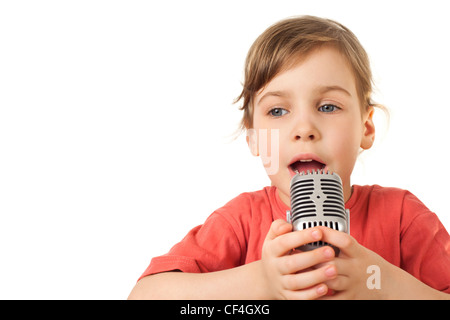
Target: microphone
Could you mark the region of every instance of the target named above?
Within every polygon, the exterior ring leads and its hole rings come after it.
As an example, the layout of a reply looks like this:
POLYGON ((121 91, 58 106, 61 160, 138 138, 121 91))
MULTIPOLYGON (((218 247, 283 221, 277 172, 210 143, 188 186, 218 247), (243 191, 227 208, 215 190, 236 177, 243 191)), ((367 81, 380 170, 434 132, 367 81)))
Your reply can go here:
MULTIPOLYGON (((350 233, 350 228, 349 211, 345 206, 341 179, 337 173, 329 172, 325 172, 323 169, 304 172, 296 172, 295 176, 291 179, 290 187, 291 209, 287 211, 287 222, 292 224, 294 231, 301 230, 318 226, 325 226, 343 232, 350 233)), ((326 245, 330 246, 335 250, 336 256, 339 254, 339 249, 323 241, 318 241, 296 248, 305 251, 309 251, 326 245)))

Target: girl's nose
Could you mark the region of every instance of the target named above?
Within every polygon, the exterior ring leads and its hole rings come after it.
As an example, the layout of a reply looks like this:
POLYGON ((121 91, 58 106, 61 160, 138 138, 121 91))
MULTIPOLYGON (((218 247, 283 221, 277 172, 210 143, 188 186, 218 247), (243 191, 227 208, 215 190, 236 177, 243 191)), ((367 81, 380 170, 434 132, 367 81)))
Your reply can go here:
POLYGON ((314 141, 320 139, 320 135, 319 131, 317 127, 314 123, 313 119, 303 117, 305 118, 301 119, 296 123, 294 131, 292 136, 293 136, 295 141, 303 141, 301 142, 314 141))
POLYGON ((300 140, 305 141, 310 140, 310 141, 314 140, 316 136, 313 134, 307 134, 305 135, 297 135, 295 136, 295 140, 300 140))

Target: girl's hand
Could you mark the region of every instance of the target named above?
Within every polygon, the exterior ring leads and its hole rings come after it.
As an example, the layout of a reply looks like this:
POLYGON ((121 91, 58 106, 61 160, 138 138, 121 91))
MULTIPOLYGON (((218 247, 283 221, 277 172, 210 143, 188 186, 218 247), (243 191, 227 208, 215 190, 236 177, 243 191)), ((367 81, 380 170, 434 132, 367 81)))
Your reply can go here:
MULTIPOLYGON (((382 291, 373 286, 371 280, 368 287, 367 280, 372 274, 372 268, 376 272, 383 269, 383 273, 388 272, 386 266, 391 265, 374 252, 360 245, 353 237, 348 234, 324 227, 317 227, 323 234, 322 240, 339 248, 340 250, 339 256, 331 261, 324 264, 320 264, 315 267, 331 266, 335 266, 338 276, 325 282, 328 287, 333 290, 334 294, 325 298, 328 299, 382 299, 382 291), (376 266, 369 268, 368 274, 368 266, 376 266)), ((377 283, 382 287, 383 283, 377 283)))
POLYGON ((390 263, 374 252, 362 246, 352 237, 348 234, 324 227, 316 227, 322 231, 322 240, 340 248, 340 254, 334 260, 315 267, 322 267, 325 265, 335 265, 339 276, 325 282, 330 289, 334 290, 334 294, 323 298, 328 299, 425 299, 430 298, 434 299, 443 297, 442 293, 424 284, 405 271, 390 263))
POLYGON ((317 268, 311 268, 316 265, 331 261, 334 257, 334 250, 327 246, 312 251, 302 252, 293 249, 302 245, 322 239, 322 230, 318 228, 313 228, 292 232, 292 225, 280 219, 273 222, 264 242, 262 250, 262 256, 261 263, 262 265, 264 284, 267 290, 267 296, 273 299, 315 299, 326 294, 328 290, 328 286, 324 283, 333 279, 337 276, 336 267, 333 265, 327 265, 317 268))

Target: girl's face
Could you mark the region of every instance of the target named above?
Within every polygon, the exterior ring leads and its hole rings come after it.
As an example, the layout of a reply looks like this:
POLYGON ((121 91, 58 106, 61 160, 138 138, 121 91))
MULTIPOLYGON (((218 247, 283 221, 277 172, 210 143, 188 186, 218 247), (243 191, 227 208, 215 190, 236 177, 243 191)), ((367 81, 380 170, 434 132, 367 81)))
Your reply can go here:
POLYGON ((353 74, 347 61, 336 49, 330 46, 323 46, 309 54, 306 58, 293 67, 277 75, 256 95, 253 119, 255 139, 247 139, 253 154, 260 154, 265 166, 270 163, 271 169, 267 171, 273 185, 278 188, 279 195, 283 202, 290 206, 290 181, 296 170, 300 171, 324 168, 338 173, 343 182, 344 200, 348 200, 351 194, 350 176, 357 158, 360 148, 367 149, 372 146, 375 134, 375 128, 372 120, 373 108, 362 114, 353 74), (274 171, 274 163, 277 167, 274 171))

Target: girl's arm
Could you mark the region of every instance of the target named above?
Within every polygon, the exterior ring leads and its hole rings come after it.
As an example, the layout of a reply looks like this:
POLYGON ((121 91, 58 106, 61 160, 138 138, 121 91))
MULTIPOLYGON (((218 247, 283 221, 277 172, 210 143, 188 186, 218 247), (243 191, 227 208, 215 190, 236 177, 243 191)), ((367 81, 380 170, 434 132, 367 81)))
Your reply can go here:
POLYGON ((265 297, 258 275, 261 274, 260 270, 261 265, 260 260, 252 263, 231 269, 221 271, 206 273, 198 273, 166 272, 148 276, 141 279, 135 286, 127 299, 231 299, 264 299, 265 297))

